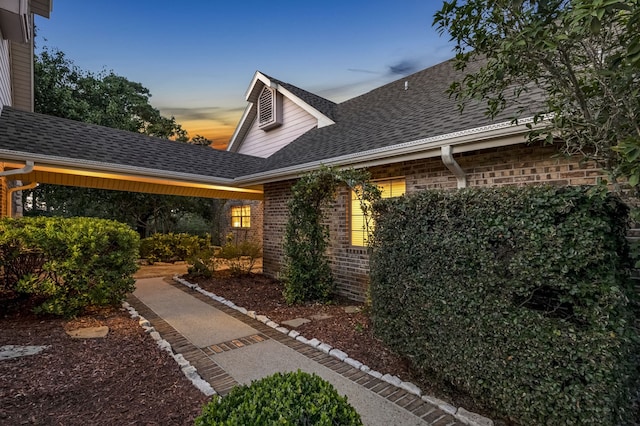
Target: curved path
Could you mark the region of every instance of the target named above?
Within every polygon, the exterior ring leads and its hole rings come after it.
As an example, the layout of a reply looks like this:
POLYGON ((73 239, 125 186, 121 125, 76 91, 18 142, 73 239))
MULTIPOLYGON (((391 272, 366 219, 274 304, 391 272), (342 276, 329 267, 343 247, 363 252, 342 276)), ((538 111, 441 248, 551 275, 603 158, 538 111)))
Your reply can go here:
POLYGON ((300 370, 316 374, 329 381, 359 412, 365 425, 463 425, 459 420, 417 396, 359 370, 317 349, 296 340, 262 323, 167 278, 137 279, 136 290, 128 301, 171 345, 174 352, 180 353, 195 367, 202 378, 210 383, 217 393, 225 396, 236 384, 246 384, 274 373, 300 370))

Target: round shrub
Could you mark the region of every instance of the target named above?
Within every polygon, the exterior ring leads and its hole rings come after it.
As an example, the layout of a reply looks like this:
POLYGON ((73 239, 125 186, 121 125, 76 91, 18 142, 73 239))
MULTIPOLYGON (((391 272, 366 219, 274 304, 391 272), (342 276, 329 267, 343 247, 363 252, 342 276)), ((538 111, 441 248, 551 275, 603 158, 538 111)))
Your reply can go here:
POLYGON ((332 385, 315 374, 309 374, 298 370, 297 372, 279 373, 251 383, 251 385, 239 386, 235 388, 224 398, 216 397, 204 407, 202 415, 195 420, 195 426, 226 425, 270 425, 274 424, 291 425, 362 425, 360 416, 348 402, 346 397, 340 396, 332 385))

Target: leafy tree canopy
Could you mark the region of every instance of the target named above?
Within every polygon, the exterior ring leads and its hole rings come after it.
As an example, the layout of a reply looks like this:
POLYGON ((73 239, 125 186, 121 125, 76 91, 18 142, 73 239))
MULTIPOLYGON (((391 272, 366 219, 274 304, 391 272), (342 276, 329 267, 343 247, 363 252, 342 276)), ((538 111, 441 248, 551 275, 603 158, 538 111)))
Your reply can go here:
POLYGON ((149 101, 151 96, 149 90, 139 83, 131 81, 112 72, 95 74, 80 69, 59 50, 52 51, 45 49, 40 54, 35 56, 34 73, 35 97, 35 108, 37 112, 134 132, 138 132, 162 138, 174 138, 180 141, 188 141, 187 132, 175 121, 174 117, 169 118, 162 116, 159 110, 150 105, 149 101))
POLYGON ((487 100, 489 116, 494 116, 506 107, 509 99, 517 98, 533 89, 542 89, 546 96, 546 107, 536 113, 530 139, 563 140, 566 154, 578 154, 598 162, 614 178, 625 177, 634 186, 640 181, 640 89, 640 0, 454 0, 445 2, 434 18, 434 23, 441 33, 448 33, 455 44, 457 68, 463 69, 474 60, 487 60, 478 72, 472 73, 450 87, 450 92, 463 103, 469 99, 487 100))
MULTIPOLYGON (((110 72, 96 74, 80 69, 60 51, 44 49, 34 57, 35 108, 36 112, 164 138, 173 138, 177 141, 205 144, 206 138, 198 135, 190 142, 187 133, 172 117, 166 118, 148 102, 152 94, 142 85, 110 72)), ((215 237, 219 232, 219 218, 224 203, 218 200, 171 196, 46 185, 40 185, 29 192, 31 201, 25 204, 25 213, 29 215, 89 216, 115 219, 135 227, 142 236, 156 232, 174 232, 182 219, 194 216, 209 223, 209 230, 215 237)))

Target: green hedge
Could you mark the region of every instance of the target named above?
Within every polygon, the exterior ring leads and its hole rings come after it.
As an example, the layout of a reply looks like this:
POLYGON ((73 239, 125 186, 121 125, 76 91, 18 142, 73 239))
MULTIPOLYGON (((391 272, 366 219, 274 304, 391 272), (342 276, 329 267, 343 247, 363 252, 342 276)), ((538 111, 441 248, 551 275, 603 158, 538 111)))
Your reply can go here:
POLYGON ((137 270, 139 239, 137 234, 125 225, 114 221, 88 218, 40 218, 0 219, 0 265, 2 273, 2 285, 5 290, 29 295, 38 302, 35 312, 70 316, 76 314, 89 305, 99 305, 118 304, 134 287, 133 273, 137 270))
POLYGON ((628 208, 616 197, 599 188, 562 187, 535 187, 521 188, 467 189, 453 192, 429 191, 376 204, 376 225, 371 262, 371 290, 373 327, 383 340, 409 358, 419 368, 470 393, 476 400, 521 424, 629 424, 638 381, 638 333, 634 328, 636 297, 628 278, 629 257, 625 238, 628 208))
POLYGON ((209 238, 200 236, 181 233, 179 234, 169 233, 167 234, 155 234, 150 237, 142 239, 140 247, 140 256, 148 261, 152 264, 156 262, 169 262, 182 261, 186 260, 203 249, 209 248, 210 244, 209 238))
POLYGON ((298 370, 297 372, 277 373, 260 380, 252 382, 249 386, 237 386, 224 398, 215 398, 204 407, 202 415, 195 420, 195 426, 231 425, 250 425, 254 426, 269 425, 336 425, 355 426, 362 425, 360 416, 348 402, 346 397, 340 396, 331 384, 314 374, 312 375, 298 370))

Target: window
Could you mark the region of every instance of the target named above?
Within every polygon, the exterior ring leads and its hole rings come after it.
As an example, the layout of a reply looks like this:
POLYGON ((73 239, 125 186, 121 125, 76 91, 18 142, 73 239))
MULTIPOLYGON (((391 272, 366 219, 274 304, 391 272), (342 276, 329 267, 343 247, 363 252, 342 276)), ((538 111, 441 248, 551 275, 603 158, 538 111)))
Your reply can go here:
POLYGON ((265 86, 262 90, 258 98, 258 125, 260 129, 266 131, 279 126, 282 124, 282 96, 274 89, 265 86))
POLYGON ((250 206, 235 206, 231 207, 231 226, 234 228, 250 228, 250 206))
MULTIPOLYGON (((368 237, 366 228, 364 215, 359 202, 354 191, 351 191, 351 213, 350 217, 351 221, 351 244, 354 246, 365 246, 368 237)), ((396 178, 398 179, 381 180, 375 182, 381 190, 381 198, 388 198, 397 197, 405 194, 406 190, 405 178, 396 178)), ((373 224, 370 224, 371 231, 373 228, 373 224)))

